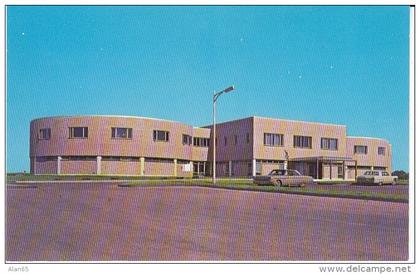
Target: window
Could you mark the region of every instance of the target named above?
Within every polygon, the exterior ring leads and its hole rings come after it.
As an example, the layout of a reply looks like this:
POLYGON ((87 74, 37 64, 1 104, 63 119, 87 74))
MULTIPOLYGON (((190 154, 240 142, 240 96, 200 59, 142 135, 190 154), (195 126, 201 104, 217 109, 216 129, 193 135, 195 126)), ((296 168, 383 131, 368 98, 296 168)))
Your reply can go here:
POLYGON ((250 141, 250 136, 248 132, 246 135, 246 142, 249 143, 250 141))
POLYGON ((299 171, 295 170, 287 170, 287 176, 302 176, 299 171))
POLYGON ((49 128, 42 128, 44 129, 40 129, 38 137, 39 140, 49 140, 51 137, 51 129, 49 128))
POLYGON ((253 169, 252 165, 253 166, 252 162, 248 162, 248 176, 251 176, 252 174, 252 167, 253 169))
POLYGON ((237 140, 237 135, 234 135, 234 144, 237 145, 238 139, 237 140))
POLYGON ((88 138, 88 127, 70 127, 69 130, 69 138, 88 138))
POLYGON ((294 147, 303 148, 312 148, 312 137, 308 136, 294 136, 294 147))
POLYGON ((224 136, 224 144, 226 147, 227 143, 227 138, 228 137, 224 136))
POLYGON ((337 175, 339 178, 343 178, 344 180, 344 178, 343 175, 344 177, 343 170, 343 166, 342 165, 338 165, 338 170, 337 175))
POLYGON ((379 176, 379 174, 380 176, 379 171, 372 171, 372 175, 375 176, 379 176))
POLYGON ((378 147, 378 155, 385 155, 385 147, 378 147))
POLYGON ((209 138, 195 137, 194 138, 194 143, 193 141, 194 146, 203 147, 208 147, 210 143, 210 139, 209 138))
POLYGON ((226 163, 224 165, 224 175, 227 176, 229 175, 229 165, 230 164, 226 163))
POLYGON ((145 158, 145 162, 149 162, 162 163, 172 163, 170 164, 174 163, 174 160, 173 159, 161 158, 145 158))
POLYGON ((386 172, 382 172, 382 176, 390 176, 388 172, 384 171, 386 172))
POLYGON ((65 161, 95 161, 97 160, 96 156, 62 156, 62 160, 65 161))
POLYGON ((132 128, 111 128, 112 133, 111 137, 113 138, 120 139, 132 139, 132 128))
POLYGON ((262 165, 261 161, 257 161, 256 164, 256 171, 255 169, 256 175, 261 175, 262 173, 262 165))
POLYGON ((355 145, 354 148, 354 154, 367 154, 368 149, 367 146, 365 146, 355 145))
POLYGON ((287 174, 286 175, 286 170, 273 170, 268 174, 271 175, 286 176, 287 174))
POLYGON ((140 158, 139 157, 121 156, 103 156, 102 159, 102 161, 115 161, 132 162, 139 162, 140 160, 140 158))
POLYGON ((338 148, 338 139, 332 138, 321 138, 321 149, 330 150, 337 150, 338 148))
POLYGON ((192 136, 184 134, 182 136, 182 144, 187 145, 191 145, 192 143, 192 136))
POLYGON ((153 133, 153 140, 156 141, 169 142, 169 132, 167 131, 158 130, 154 130, 153 133))
POLYGON ((269 146, 283 146, 283 138, 284 140, 283 134, 265 133, 264 134, 264 145, 269 146))

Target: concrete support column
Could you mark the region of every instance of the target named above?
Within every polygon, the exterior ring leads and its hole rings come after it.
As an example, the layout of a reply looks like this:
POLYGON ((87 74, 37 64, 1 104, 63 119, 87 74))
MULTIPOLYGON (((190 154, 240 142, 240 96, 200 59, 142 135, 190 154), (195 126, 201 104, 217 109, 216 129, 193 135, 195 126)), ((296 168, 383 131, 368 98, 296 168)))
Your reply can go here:
POLYGON ((62 158, 63 157, 59 156, 57 158, 57 174, 61 174, 61 162, 62 158))
POLYGON ((330 174, 329 173, 330 177, 330 181, 332 178, 332 161, 330 161, 329 164, 329 172, 330 174))
POLYGON ((194 172, 194 168, 193 170, 194 165, 193 167, 193 163, 191 160, 189 163, 190 167, 190 171, 193 176, 194 172))
POLYGON ((371 166, 371 171, 375 170, 374 169, 374 166, 371 166))
POLYGON ((232 175, 232 162, 231 159, 228 163, 229 175, 230 178, 232 175))
POLYGON ((283 166, 285 170, 288 169, 288 162, 286 159, 283 164, 283 166))
POLYGON ((347 179, 347 175, 348 169, 347 171, 347 166, 343 161, 343 179, 346 180, 347 179))
POLYGON ((97 156, 96 161, 96 174, 101 174, 101 162, 102 158, 101 156, 97 156))
POLYGON ((357 165, 357 161, 355 161, 355 180, 357 176, 357 172, 358 166, 357 165))
POLYGON ((177 159, 174 159, 174 168, 173 175, 176 176, 177 176, 177 159))
POLYGON ((320 179, 319 176, 319 162, 317 157, 316 164, 316 177, 315 175, 316 179, 320 179))
POLYGON ((142 157, 140 159, 140 176, 144 176, 144 172, 145 168, 144 169, 145 165, 145 159, 146 158, 142 157))
POLYGON ((206 162, 204 162, 203 167, 204 171, 203 169, 203 174, 205 177, 206 173, 206 162))
POLYGON ((252 176, 256 176, 256 159, 252 159, 252 176))

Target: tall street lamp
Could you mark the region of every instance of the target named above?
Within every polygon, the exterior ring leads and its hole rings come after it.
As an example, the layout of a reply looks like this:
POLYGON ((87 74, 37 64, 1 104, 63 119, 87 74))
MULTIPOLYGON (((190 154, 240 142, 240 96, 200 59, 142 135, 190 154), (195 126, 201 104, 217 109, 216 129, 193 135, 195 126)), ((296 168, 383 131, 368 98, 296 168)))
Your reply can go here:
POLYGON ((213 97, 213 184, 216 184, 216 102, 219 96, 220 96, 224 93, 226 93, 230 92, 234 90, 234 86, 233 85, 219 92, 214 92, 213 97))

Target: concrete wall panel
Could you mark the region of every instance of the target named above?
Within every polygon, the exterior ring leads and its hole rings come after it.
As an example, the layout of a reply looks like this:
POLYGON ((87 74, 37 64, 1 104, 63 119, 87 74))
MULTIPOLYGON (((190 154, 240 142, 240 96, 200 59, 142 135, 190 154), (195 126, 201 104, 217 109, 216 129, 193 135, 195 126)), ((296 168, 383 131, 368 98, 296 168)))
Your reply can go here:
POLYGON ((45 159, 44 157, 38 157, 37 156, 35 165, 36 167, 36 174, 56 174, 57 172, 57 160, 52 158, 45 159))
POLYGON ((61 174, 96 174, 96 161, 92 160, 61 160, 61 174))
POLYGON ((162 162, 148 161, 146 158, 145 165, 144 175, 156 175, 169 176, 173 176, 174 174, 174 163, 168 162, 162 162))
POLYGON ((118 161, 106 160, 102 160, 101 163, 101 173, 104 174, 128 175, 140 175, 141 168, 140 161, 118 161))

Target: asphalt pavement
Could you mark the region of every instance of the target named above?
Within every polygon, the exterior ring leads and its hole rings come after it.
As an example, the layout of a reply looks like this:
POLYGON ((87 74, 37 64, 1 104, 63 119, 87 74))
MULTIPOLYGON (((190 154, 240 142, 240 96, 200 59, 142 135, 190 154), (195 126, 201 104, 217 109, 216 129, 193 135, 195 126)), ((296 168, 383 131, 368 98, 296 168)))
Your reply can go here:
POLYGON ((408 203, 399 203, 257 192, 228 190, 198 187, 142 187, 122 188, 114 184, 43 184, 33 188, 8 187, 6 195, 6 261, 249 261, 403 261, 408 259, 408 203))

